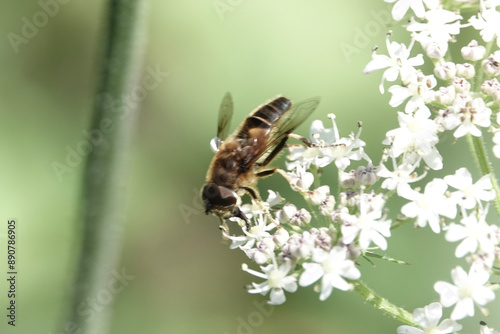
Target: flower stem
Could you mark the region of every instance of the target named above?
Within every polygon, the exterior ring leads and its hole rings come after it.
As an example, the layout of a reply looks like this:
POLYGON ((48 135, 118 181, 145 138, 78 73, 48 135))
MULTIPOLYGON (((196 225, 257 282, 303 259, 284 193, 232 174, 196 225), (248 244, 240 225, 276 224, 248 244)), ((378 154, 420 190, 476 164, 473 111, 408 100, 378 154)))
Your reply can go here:
POLYGON ((321 185, 320 178, 321 176, 316 165, 312 164, 311 164, 310 169, 311 173, 312 173, 314 178, 314 182, 313 184, 314 188, 319 188, 321 185))
POLYGON ((480 171, 483 176, 489 174, 492 184, 493 188, 496 192, 496 196, 494 200, 494 205, 498 215, 500 215, 500 190, 497 179, 488 157, 482 137, 478 137, 467 134, 467 141, 473 156, 480 171))
POLYGON ((355 291, 360 294, 362 298, 371 304, 376 308, 380 310, 391 317, 407 325, 419 328, 421 326, 414 322, 412 314, 405 310, 391 303, 386 299, 381 297, 378 295, 364 283, 359 280, 353 282, 355 291))
MULTIPOLYGON (((483 69, 480 62, 477 63, 476 74, 476 79, 472 86, 472 91, 476 91, 479 92, 482 84, 483 83, 484 73, 483 69)), ((487 43, 486 42, 485 51, 485 57, 489 57, 493 43, 493 40, 487 43)))
POLYGON ((113 291, 108 287, 124 270, 116 269, 119 262, 124 221, 125 191, 128 175, 128 152, 135 125, 136 105, 132 106, 123 99, 129 96, 137 84, 145 38, 145 27, 144 0, 110 0, 107 7, 106 21, 100 61, 101 65, 90 131, 93 137, 99 137, 100 141, 94 140, 91 152, 88 156, 84 173, 82 195, 82 235, 80 254, 75 280, 73 299, 70 306, 69 321, 61 325, 66 331, 69 325, 77 332, 83 334, 103 334, 109 332, 113 291), (106 303, 99 304, 92 317, 88 316, 89 301, 102 299, 102 291, 106 291, 106 303))

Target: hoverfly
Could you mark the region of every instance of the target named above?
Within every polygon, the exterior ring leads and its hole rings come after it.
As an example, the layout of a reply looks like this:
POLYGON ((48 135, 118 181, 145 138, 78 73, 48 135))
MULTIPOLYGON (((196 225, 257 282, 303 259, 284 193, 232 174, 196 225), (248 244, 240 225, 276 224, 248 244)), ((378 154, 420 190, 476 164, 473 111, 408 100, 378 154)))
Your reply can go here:
MULTIPOLYGON (((279 96, 256 108, 228 138, 227 136, 233 112, 233 104, 231 96, 228 92, 224 97, 219 111, 217 135, 214 143, 216 152, 210 164, 206 177, 206 183, 201 192, 206 214, 211 213, 219 216, 221 220, 233 217, 238 217, 245 221, 246 227, 250 228, 249 221, 240 208, 241 198, 246 192, 258 205, 260 201, 260 196, 256 188, 258 178, 268 176, 276 172, 278 168, 268 168, 268 164, 278 155, 295 129, 315 110, 319 103, 319 97, 310 98, 292 105, 291 101, 283 96, 279 96)), ((307 138, 302 140, 307 143, 307 138)))

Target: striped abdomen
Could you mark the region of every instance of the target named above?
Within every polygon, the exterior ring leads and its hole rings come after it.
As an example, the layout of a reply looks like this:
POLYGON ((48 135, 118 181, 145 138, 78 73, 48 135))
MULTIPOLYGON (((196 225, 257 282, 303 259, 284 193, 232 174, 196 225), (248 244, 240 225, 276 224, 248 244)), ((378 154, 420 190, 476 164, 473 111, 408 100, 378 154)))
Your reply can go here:
MULTIPOLYGON (((269 131, 285 112, 291 108, 291 101, 284 97, 279 97, 266 104, 261 106, 257 109, 249 116, 246 119, 241 126, 236 138, 246 140, 250 139, 259 141, 259 138, 267 137, 269 131)), ((246 143, 249 145, 256 144, 254 143, 246 143)))

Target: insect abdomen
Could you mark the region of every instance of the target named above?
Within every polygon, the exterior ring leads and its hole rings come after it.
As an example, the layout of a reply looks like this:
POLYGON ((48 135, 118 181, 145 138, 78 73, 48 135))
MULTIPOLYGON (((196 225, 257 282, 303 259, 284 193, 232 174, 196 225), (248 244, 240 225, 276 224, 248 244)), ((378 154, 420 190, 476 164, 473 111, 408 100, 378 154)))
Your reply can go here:
POLYGON ((259 108, 250 116, 245 120, 241 130, 238 135, 239 138, 245 138, 248 136, 249 130, 257 128, 266 129, 270 129, 280 118, 283 114, 291 108, 291 101, 284 97, 279 97, 264 105, 259 108))

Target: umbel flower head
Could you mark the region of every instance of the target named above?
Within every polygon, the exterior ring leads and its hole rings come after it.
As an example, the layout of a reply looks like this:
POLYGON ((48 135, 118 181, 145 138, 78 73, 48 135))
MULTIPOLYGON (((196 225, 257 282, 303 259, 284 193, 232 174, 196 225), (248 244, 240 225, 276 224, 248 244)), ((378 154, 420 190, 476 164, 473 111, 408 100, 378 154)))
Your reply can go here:
POLYGON ((489 273, 482 268, 476 265, 471 267, 468 275, 462 267, 458 266, 452 270, 451 274, 454 284, 442 281, 435 282, 434 288, 440 295, 440 301, 443 306, 448 307, 455 305, 450 319, 457 320, 462 319, 468 316, 474 316, 474 304, 482 306, 492 301, 496 297, 490 287, 486 285, 489 279, 489 273))
MULTIPOLYGON (((348 291, 359 292, 376 307, 405 324, 397 328, 397 333, 451 333, 461 331, 462 326, 458 321, 476 314, 477 307, 484 316, 488 314, 487 305, 495 299, 500 265, 500 190, 498 179, 492 167, 500 156, 500 43, 500 0, 469 1, 409 0, 384 0, 392 5, 393 20, 404 22, 409 39, 408 44, 395 41, 389 32, 386 37, 386 52, 376 47, 362 72, 370 74, 383 69, 379 90, 383 94, 387 84, 390 97, 387 109, 378 111, 384 117, 397 119, 397 127, 379 135, 383 138, 379 159, 372 159, 365 151, 367 143, 362 140, 360 122, 357 130, 347 134, 339 129, 334 114, 328 114, 329 121, 317 119, 312 122, 308 139, 289 146, 285 170, 277 169, 299 196, 283 198, 275 189, 265 202, 241 205, 242 211, 250 221, 249 229, 240 218, 233 218, 241 228, 224 229, 223 236, 231 241, 230 249, 241 249, 252 263, 243 265, 243 270, 257 278, 248 288, 248 292, 269 296, 269 304, 280 305, 297 289, 313 286, 322 301, 348 291), (454 262, 450 262, 451 282, 439 277, 434 284, 436 300, 410 314, 369 290, 361 280, 365 264, 372 265, 372 258, 398 263, 406 263, 392 257, 391 239, 394 229, 407 223, 414 224, 416 234, 422 229, 432 231, 444 242, 453 243, 454 262), (469 145, 472 160, 478 162, 479 170, 468 169, 457 160, 445 160, 440 150, 454 150, 459 141, 469 145), (450 56, 449 49, 452 42, 461 55, 450 56), (338 173, 336 180, 323 171, 328 169, 338 173), (396 196, 400 207, 387 205, 396 196), (472 34, 463 35, 466 30, 472 34)), ((480 331, 485 334, 493 331, 483 324, 480 331)), ((387 277, 396 284, 400 284, 397 278, 387 277)), ((433 274, 434 268, 423 269, 433 274)))
MULTIPOLYGON (((494 292, 496 285, 490 283, 490 274, 500 262, 498 228, 494 220, 488 219, 489 201, 496 201, 497 215, 500 214, 500 194, 495 175, 490 174, 491 169, 480 166, 482 175, 475 181, 471 172, 462 166, 455 173, 441 178, 435 178, 421 187, 412 189, 411 185, 415 180, 422 181, 429 174, 427 170, 438 170, 444 167, 443 159, 437 149, 441 137, 448 131, 458 140, 466 137, 471 145, 473 154, 480 163, 489 164, 482 140, 489 137, 486 132, 493 132, 493 155, 500 159, 500 124, 499 120, 500 86, 496 77, 500 74, 500 50, 495 50, 495 45, 500 48, 499 1, 460 1, 455 4, 439 1, 405 0, 384 0, 395 4, 391 13, 396 21, 408 17, 410 23, 405 26, 412 38, 408 48, 400 44, 401 49, 414 50, 414 44, 419 43, 434 67, 434 74, 428 74, 406 65, 406 76, 391 76, 396 83, 388 89, 391 94, 390 106, 403 109, 398 111, 399 128, 388 132, 384 143, 389 146, 383 161, 392 160, 391 170, 385 163, 381 166, 378 176, 385 179, 381 188, 397 191, 397 195, 408 200, 400 209, 403 215, 414 220, 417 227, 430 227, 436 234, 445 231, 445 241, 458 242, 455 253, 456 258, 465 258, 469 266, 469 274, 459 265, 452 270, 453 284, 438 280, 434 288, 440 295, 440 303, 435 303, 417 311, 433 321, 420 322, 421 317, 413 319, 422 327, 400 326, 398 333, 448 333, 460 330, 457 326, 451 326, 450 322, 474 315, 474 304, 486 314, 484 306, 495 298, 494 292), (448 55, 448 45, 451 41, 462 46, 461 52, 464 62, 450 62, 448 55), (476 40, 464 41, 460 35, 463 28, 475 29, 487 46, 476 40), (454 306, 451 317, 438 326, 437 320, 442 316, 442 307, 454 306), (461 9, 475 8, 477 14, 461 16, 461 9), (464 22, 464 17, 470 17, 469 22, 464 22)), ((375 70, 376 59, 385 59, 383 55, 375 55, 366 67, 375 70)), ((393 47, 387 44, 389 59, 394 53, 393 47)), ((416 59, 416 55, 410 51, 404 59, 416 59)), ((387 75, 384 71, 382 85, 387 75)), ((409 64, 401 60, 399 64, 409 64)))

